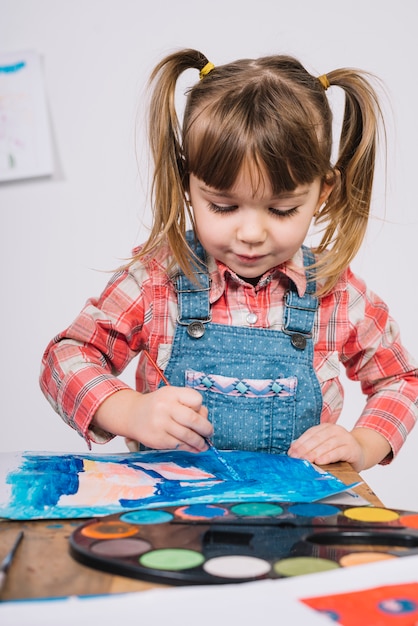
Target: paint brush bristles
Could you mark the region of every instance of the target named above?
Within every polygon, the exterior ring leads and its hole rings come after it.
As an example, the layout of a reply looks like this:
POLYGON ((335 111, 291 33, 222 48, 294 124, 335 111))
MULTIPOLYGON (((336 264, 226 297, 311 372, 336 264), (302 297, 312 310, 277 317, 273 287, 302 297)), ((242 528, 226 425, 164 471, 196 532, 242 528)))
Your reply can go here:
POLYGON ((224 457, 211 441, 209 438, 205 438, 206 443, 213 452, 217 458, 224 466, 228 471, 232 478, 236 481, 241 481, 242 479, 233 467, 228 463, 224 457))
MULTIPOLYGON (((220 463, 227 469, 233 480, 237 481, 241 481, 241 478, 234 468, 232 468, 225 458, 221 455, 220 451, 216 448, 209 438, 204 438, 209 448, 215 455, 220 463)), ((151 364, 158 373, 161 379, 165 385, 170 386, 169 382, 162 371, 158 365, 151 356, 147 350, 143 350, 143 352, 148 359, 151 364)))

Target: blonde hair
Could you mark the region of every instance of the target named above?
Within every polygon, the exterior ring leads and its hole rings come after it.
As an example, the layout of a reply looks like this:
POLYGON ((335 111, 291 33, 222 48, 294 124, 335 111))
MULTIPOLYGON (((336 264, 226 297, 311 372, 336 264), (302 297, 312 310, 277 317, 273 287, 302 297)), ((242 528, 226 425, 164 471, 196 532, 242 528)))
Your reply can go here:
POLYGON ((322 239, 314 251, 320 255, 316 265, 317 278, 323 281, 322 293, 329 291, 357 253, 365 236, 370 210, 379 124, 383 120, 377 96, 367 73, 358 70, 342 69, 329 72, 326 77, 330 86, 338 86, 345 91, 345 105, 336 164, 331 164, 332 138, 332 114, 322 81, 312 75, 294 58, 280 55, 240 60, 214 68, 189 90, 182 122, 178 119, 175 103, 177 80, 184 71, 193 68, 199 71, 209 62, 201 52, 188 49, 167 56, 155 68, 150 79, 152 90, 149 120, 149 138, 154 167, 152 190, 153 224, 149 238, 136 258, 155 253, 167 241, 176 264, 191 278, 194 256, 185 239, 188 215, 193 225, 193 216, 186 200, 190 173, 214 188, 225 190, 233 186, 243 166, 254 165, 262 181, 266 175, 274 193, 294 190, 298 185, 311 183, 317 178, 334 185, 327 201, 315 219, 323 228, 322 239))

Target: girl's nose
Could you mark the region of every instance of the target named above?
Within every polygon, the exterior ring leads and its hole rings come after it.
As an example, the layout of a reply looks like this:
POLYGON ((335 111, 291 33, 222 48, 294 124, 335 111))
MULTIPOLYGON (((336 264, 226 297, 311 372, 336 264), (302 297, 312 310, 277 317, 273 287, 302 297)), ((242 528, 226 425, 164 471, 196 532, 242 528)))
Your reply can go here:
POLYGON ((239 240, 250 245, 255 245, 263 243, 266 238, 266 230, 260 211, 255 211, 254 214, 250 212, 242 216, 242 221, 237 230, 237 236, 239 240))

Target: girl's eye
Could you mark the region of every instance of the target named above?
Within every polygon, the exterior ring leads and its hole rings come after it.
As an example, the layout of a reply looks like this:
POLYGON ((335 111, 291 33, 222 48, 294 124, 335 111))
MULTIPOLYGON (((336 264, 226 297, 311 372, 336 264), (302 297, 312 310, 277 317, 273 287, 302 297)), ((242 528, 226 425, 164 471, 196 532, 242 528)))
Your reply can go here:
MULTIPOLYGON (((238 206, 234 205, 229 206, 225 205, 218 205, 214 203, 210 202, 208 206, 211 211, 215 213, 224 214, 228 214, 238 209, 238 206)), ((290 217, 298 212, 298 207, 294 207, 284 210, 271 207, 270 206, 269 210, 271 214, 278 217, 285 218, 290 217)))
POLYGON ((282 218, 290 217, 297 213, 298 211, 298 207, 294 207, 286 210, 284 210, 272 208, 269 209, 272 214, 278 217, 284 217, 282 218))
POLYGON ((225 213, 223 214, 229 213, 237 209, 237 206, 223 206, 217 205, 211 202, 209 204, 209 209, 214 212, 217 213, 225 213))

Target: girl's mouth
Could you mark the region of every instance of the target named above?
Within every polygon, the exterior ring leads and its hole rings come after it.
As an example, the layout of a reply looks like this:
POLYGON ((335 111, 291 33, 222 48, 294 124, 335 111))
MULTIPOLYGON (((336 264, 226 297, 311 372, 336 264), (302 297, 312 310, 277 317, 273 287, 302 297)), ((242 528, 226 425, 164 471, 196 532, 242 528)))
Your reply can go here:
POLYGON ((263 255, 251 256, 245 255, 241 255, 237 254, 236 256, 238 260, 242 263, 247 264, 256 264, 256 263, 261 261, 264 257, 263 255))

